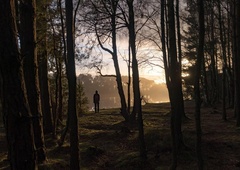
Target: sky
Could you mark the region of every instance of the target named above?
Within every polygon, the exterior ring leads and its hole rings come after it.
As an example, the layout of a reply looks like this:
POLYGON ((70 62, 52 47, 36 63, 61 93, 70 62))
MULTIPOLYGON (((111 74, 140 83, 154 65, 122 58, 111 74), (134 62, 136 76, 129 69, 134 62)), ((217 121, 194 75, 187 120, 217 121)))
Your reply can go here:
MULTIPOLYGON (((151 58, 150 62, 154 63, 154 65, 145 64, 139 66, 139 76, 142 77, 155 81, 155 83, 165 83, 165 79, 164 70, 162 67, 155 65, 163 65, 160 58, 161 54, 158 50, 153 49, 152 47, 147 46, 143 46, 138 48, 137 52, 137 56, 139 59, 139 63, 145 58, 151 58)), ((94 52, 91 54, 97 56, 97 55, 101 58, 102 58, 104 65, 101 70, 103 75, 115 74, 115 70, 113 64, 112 56, 109 53, 98 48, 95 48, 94 52), (98 53, 102 53, 102 55, 98 55, 98 53)), ((126 75, 128 74, 127 69, 128 71, 127 65, 123 58, 128 58, 128 43, 126 40, 122 39, 118 42, 118 58, 120 69, 122 75, 126 75)), ((87 73, 94 75, 96 75, 96 69, 91 69, 85 68, 81 65, 77 64, 76 69, 77 76, 78 74, 82 74, 87 73)), ((111 49, 111 46, 105 46, 110 49, 111 49)), ((84 63, 88 62, 92 62, 90 61, 83 61, 84 63)))
MULTIPOLYGON (((160 65, 161 66, 148 65, 144 65, 144 67, 143 67, 139 65, 139 73, 140 77, 143 77, 148 79, 153 80, 157 83, 165 83, 165 75, 163 67, 163 64, 161 60, 162 53, 158 51, 160 50, 154 49, 153 45, 148 44, 144 44, 143 46, 138 49, 137 50, 137 55, 138 59, 142 57, 143 56, 146 58, 152 58, 150 61, 156 65, 160 65), (157 58, 153 59, 152 56, 157 57, 157 58)), ((123 61, 123 57, 124 55, 127 59, 128 57, 128 39, 124 32, 120 32, 117 36, 117 41, 118 55, 120 70, 122 75, 127 75, 127 65, 125 61, 123 61)), ((112 58, 110 54, 104 51, 100 50, 102 54, 101 56, 104 63, 103 69, 102 70, 102 74, 115 74, 115 71, 112 58)), ((89 73, 93 75, 96 75, 96 69, 89 70, 89 69, 84 68, 81 66, 77 65, 77 74, 80 74, 89 73)), ((83 47, 84 49, 84 47, 89 40, 89 39, 93 38, 93 42, 97 42, 98 41, 92 37, 95 37, 95 33, 93 33, 83 40, 81 39, 75 41, 83 42, 82 48, 83 47)), ((184 11, 184 10, 186 6, 186 2, 184 1, 180 1, 180 12, 184 11)), ((110 47, 111 42, 105 42, 104 46, 110 49, 111 49, 111 45, 110 47)), ((100 48, 100 47, 96 48, 95 46, 95 52, 93 53, 98 53, 100 48)), ((156 18, 157 21, 160 22, 160 18, 156 18)), ((152 31, 147 28, 145 31, 152 31)), ((94 55, 98 55, 96 54, 91 54, 94 55)), ((159 5, 158 1, 157 4, 159 5)))
MULTIPOLYGON (((165 83, 165 80, 164 71, 161 67, 157 66, 145 66, 143 67, 139 67, 139 76, 142 77, 155 81, 155 83, 165 83)), ((102 74, 104 75, 115 74, 115 70, 113 65, 113 61, 110 55, 108 54, 106 54, 103 58, 105 65, 102 70, 102 74)), ((78 76, 78 74, 80 74, 89 73, 93 75, 96 75, 96 70, 94 69, 89 70, 88 68, 84 68, 84 70, 81 66, 77 65, 76 71, 78 76)), ((121 58, 119 58, 119 62, 120 70, 122 75, 127 75, 128 73, 127 69, 128 70, 126 62, 121 58)))

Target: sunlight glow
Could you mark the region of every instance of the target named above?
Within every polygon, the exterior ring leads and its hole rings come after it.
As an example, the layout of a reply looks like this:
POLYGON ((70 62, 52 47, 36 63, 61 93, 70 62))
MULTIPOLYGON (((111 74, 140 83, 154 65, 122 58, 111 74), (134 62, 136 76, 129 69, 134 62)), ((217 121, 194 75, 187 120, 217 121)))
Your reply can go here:
MULTIPOLYGON (((148 44, 143 45, 137 49, 137 53, 139 68, 139 76, 148 79, 153 80, 155 83, 160 84, 165 83, 165 73, 163 69, 163 65, 161 55, 162 57, 162 53, 157 49, 153 47, 148 44)), ((127 76, 128 74, 127 62, 128 58, 129 50, 128 45, 128 41, 129 40, 124 37, 117 38, 119 38, 118 45, 118 59, 120 70, 122 76, 127 76)), ((104 75, 115 74, 115 70, 113 65, 112 56, 107 52, 100 49, 101 48, 94 47, 94 50, 92 51, 90 55, 92 56, 96 56, 100 57, 99 61, 102 60, 102 62, 101 73, 104 75)), ((76 71, 77 75, 87 73, 87 74, 98 75, 96 68, 92 67, 88 68, 84 66, 88 64, 89 62, 90 64, 96 60, 88 59, 90 60, 84 60, 81 64, 79 63, 77 64, 76 71)), ((105 47, 109 48, 111 51, 111 46, 108 45, 110 44, 105 44, 105 47)))
POLYGON ((166 82, 165 79, 165 75, 164 71, 161 67, 157 66, 153 66, 155 67, 149 67, 141 68, 140 71, 140 76, 154 81, 157 84, 161 84, 166 82))
POLYGON ((187 77, 191 75, 188 73, 182 73, 182 77, 187 77))

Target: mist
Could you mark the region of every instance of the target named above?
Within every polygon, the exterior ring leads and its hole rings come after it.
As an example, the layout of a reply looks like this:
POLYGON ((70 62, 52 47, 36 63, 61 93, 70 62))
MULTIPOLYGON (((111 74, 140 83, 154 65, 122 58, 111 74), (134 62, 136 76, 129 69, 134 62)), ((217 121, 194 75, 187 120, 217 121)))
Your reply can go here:
MULTIPOLYGON (((78 83, 82 83, 82 84, 84 88, 85 95, 89 100, 89 106, 90 110, 93 106, 93 95, 97 89, 100 95, 100 107, 101 109, 108 108, 113 108, 120 107, 120 99, 118 93, 116 81, 116 77, 109 77, 93 76, 90 74, 80 74, 78 77, 78 83)), ((167 87, 166 89, 166 84, 162 83, 163 84, 158 84, 153 80, 152 80, 145 78, 140 78, 140 88, 142 99, 142 104, 149 103, 160 103, 167 102, 169 101, 167 87)), ((128 77, 126 76, 122 76, 123 87, 124 89, 125 95, 126 100, 127 98, 127 81, 128 77)), ((131 90, 131 105, 133 105, 133 93, 131 90)))

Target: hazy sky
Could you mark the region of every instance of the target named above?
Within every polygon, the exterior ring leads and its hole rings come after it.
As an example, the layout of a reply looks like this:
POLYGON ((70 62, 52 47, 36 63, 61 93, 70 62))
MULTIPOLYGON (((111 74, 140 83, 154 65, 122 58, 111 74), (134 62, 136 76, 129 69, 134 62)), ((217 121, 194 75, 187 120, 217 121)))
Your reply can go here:
MULTIPOLYGON (((157 83, 165 83, 165 80, 164 71, 161 67, 152 65, 145 65, 139 67, 139 73, 140 77, 148 78, 149 79, 153 80, 157 83)), ((118 43, 118 59, 120 67, 120 70, 122 75, 126 75, 128 74, 127 70, 127 65, 123 58, 128 58, 128 42, 123 39, 121 39, 118 43)), ((137 57, 141 60, 140 58, 149 58, 154 56, 154 59, 151 59, 151 62, 155 63, 157 65, 162 65, 162 63, 160 59, 161 53, 151 47, 147 46, 141 46, 143 47, 139 47, 137 53, 137 57)), ((100 52, 101 51, 102 55, 98 56, 101 57, 104 63, 104 65, 102 69, 102 74, 115 74, 115 70, 113 64, 112 56, 107 52, 105 51, 100 50, 96 47, 94 51, 95 51, 93 55, 95 55, 100 52)), ((77 75, 81 73, 89 73, 95 75, 97 70, 93 69, 90 70, 86 68, 81 68, 83 67, 79 65, 78 64, 76 68, 77 72, 77 75)), ((111 46, 105 46, 110 49, 111 49, 111 46)), ((82 62, 86 62, 88 61, 84 61, 82 62)))

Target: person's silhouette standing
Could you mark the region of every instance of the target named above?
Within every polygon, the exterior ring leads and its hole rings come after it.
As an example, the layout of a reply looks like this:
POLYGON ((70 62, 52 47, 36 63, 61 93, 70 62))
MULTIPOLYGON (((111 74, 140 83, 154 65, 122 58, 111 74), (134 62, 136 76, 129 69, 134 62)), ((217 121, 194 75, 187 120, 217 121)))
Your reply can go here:
POLYGON ((93 97, 94 106, 95 112, 95 113, 99 113, 99 106, 100 96, 97 90, 96 91, 93 97))

